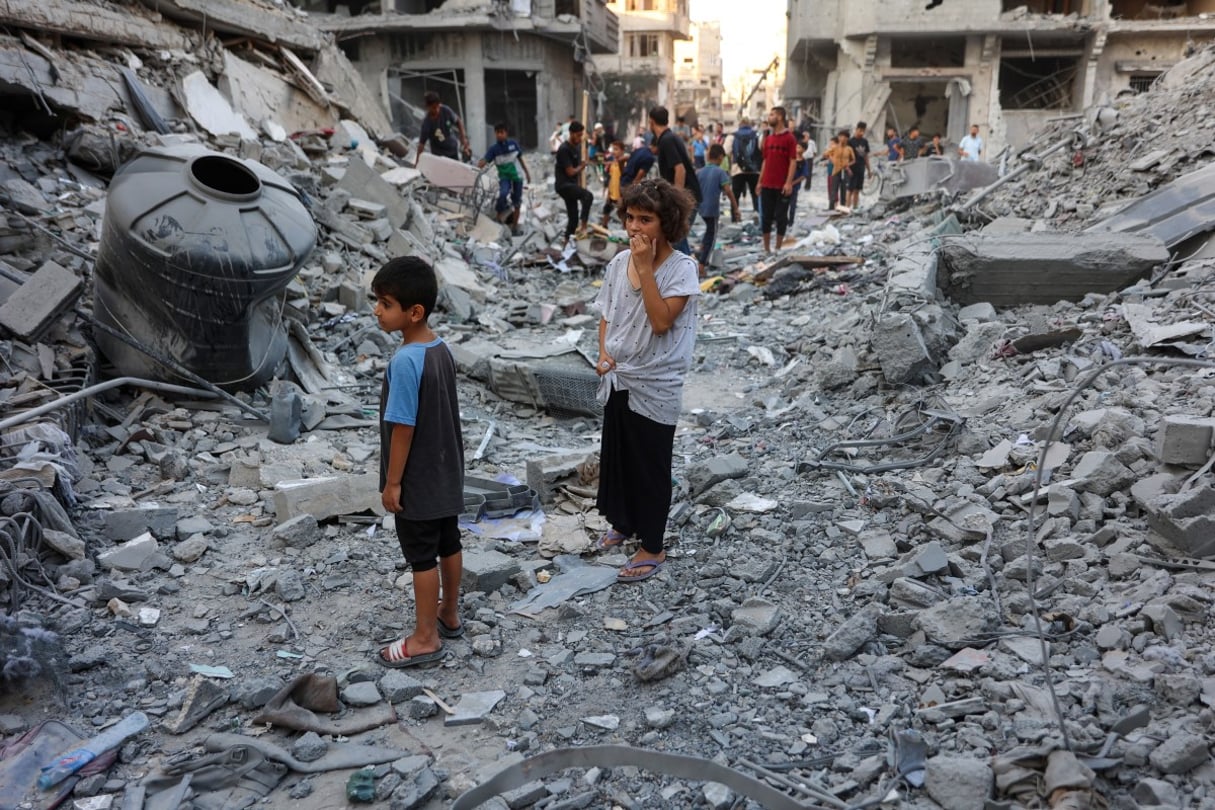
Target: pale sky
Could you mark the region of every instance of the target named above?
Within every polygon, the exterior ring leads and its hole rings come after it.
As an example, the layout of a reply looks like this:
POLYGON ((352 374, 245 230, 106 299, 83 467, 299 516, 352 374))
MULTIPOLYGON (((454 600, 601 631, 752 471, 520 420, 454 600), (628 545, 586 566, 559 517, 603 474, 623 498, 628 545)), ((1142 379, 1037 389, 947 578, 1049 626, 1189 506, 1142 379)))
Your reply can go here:
POLYGON ((762 70, 774 57, 779 56, 783 65, 786 48, 786 24, 787 0, 694 0, 690 0, 690 16, 693 21, 719 21, 722 25, 723 80, 727 94, 738 96, 741 76, 749 91, 760 76, 751 70, 762 70))

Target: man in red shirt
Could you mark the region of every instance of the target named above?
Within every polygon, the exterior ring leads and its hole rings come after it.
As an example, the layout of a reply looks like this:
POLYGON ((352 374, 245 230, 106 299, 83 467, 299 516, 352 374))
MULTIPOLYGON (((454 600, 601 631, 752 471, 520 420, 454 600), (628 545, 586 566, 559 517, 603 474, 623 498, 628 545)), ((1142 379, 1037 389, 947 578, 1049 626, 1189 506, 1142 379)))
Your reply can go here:
POLYGON ((776 228, 776 250, 781 249, 788 223, 789 198, 792 192, 794 174, 796 167, 796 136, 787 128, 786 111, 782 106, 772 107, 767 118, 772 131, 763 141, 761 147, 763 160, 759 182, 761 217, 761 225, 764 253, 770 252, 770 236, 774 221, 776 228))

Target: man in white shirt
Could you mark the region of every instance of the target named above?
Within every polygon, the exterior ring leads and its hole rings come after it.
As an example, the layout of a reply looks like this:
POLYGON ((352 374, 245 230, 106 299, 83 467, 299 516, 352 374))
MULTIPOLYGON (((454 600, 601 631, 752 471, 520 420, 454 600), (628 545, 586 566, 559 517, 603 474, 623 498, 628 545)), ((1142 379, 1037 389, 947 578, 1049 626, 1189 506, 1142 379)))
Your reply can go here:
POLYGON ((965 160, 974 161, 980 161, 984 146, 982 138, 979 135, 979 126, 973 123, 969 135, 963 137, 959 143, 958 151, 958 155, 965 160))

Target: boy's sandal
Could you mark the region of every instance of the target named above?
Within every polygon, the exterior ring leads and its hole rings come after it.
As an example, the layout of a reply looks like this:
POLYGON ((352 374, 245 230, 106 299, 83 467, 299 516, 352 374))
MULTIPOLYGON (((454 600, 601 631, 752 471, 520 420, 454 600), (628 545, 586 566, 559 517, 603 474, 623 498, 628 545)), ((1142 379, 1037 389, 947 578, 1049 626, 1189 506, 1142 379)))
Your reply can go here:
POLYGON ((444 651, 442 647, 435 651, 426 653, 419 653, 411 656, 408 650, 407 639, 403 638, 379 650, 374 657, 380 665, 390 668, 404 668, 439 662, 444 658, 444 651))

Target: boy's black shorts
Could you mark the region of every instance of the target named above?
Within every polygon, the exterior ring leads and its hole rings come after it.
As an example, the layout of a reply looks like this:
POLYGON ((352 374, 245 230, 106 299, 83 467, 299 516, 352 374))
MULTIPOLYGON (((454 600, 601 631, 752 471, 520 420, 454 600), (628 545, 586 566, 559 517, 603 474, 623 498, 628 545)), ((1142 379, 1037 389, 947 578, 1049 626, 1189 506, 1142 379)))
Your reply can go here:
POLYGON ((415 521, 403 518, 398 514, 394 518, 397 535, 404 556, 414 573, 431 570, 437 567, 437 559, 448 557, 461 551, 460 532, 457 516, 415 521))

